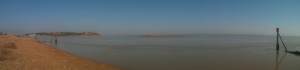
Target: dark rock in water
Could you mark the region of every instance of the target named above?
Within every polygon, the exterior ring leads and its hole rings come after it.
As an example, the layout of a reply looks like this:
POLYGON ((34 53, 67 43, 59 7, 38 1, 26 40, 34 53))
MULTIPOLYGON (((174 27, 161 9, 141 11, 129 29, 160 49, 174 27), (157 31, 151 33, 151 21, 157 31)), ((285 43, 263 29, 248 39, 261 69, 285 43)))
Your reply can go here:
POLYGON ((299 51, 295 51, 291 52, 293 51, 288 51, 288 53, 290 53, 294 54, 298 56, 300 56, 300 52, 299 51))

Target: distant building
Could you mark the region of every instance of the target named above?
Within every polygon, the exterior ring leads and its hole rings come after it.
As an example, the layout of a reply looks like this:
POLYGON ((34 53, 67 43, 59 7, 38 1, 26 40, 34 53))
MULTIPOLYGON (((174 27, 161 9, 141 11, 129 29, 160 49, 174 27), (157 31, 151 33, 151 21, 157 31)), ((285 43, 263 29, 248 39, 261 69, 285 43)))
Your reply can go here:
POLYGON ((83 32, 84 35, 100 35, 98 33, 90 32, 83 32))

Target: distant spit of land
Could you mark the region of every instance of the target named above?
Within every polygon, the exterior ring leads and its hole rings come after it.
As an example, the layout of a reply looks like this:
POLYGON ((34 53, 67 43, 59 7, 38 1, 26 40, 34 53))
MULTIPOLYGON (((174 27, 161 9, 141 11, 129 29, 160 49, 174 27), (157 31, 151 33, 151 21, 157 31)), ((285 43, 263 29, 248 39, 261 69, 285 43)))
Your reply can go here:
POLYGON ((92 61, 82 57, 78 56, 62 51, 58 49, 42 43, 33 39, 27 38, 18 37, 10 35, 0 35, 0 70, 121 70, 120 68, 112 66, 113 65, 104 64, 92 61))

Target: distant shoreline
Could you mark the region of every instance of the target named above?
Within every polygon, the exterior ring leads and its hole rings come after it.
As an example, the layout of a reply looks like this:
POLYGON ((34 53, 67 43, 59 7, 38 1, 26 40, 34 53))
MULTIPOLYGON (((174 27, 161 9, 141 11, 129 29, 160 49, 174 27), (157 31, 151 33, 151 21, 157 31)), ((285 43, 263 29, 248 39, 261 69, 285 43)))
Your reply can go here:
POLYGON ((34 36, 38 35, 43 36, 100 36, 100 34, 95 32, 40 32, 36 33, 28 33, 24 35, 29 36, 34 36))
MULTIPOLYGON (((90 38, 97 38, 101 36, 98 35, 71 35, 67 36, 57 36, 60 37, 77 37, 90 38)), ((36 35, 39 36, 52 36, 50 35, 36 35)))

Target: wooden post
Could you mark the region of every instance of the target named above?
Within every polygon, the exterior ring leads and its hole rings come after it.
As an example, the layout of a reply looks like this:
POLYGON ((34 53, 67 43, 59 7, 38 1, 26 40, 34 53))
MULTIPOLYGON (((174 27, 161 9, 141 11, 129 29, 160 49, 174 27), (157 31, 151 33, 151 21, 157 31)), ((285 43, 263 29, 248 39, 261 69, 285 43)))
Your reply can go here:
POLYGON ((279 39, 278 41, 279 37, 279 28, 276 28, 277 35, 276 44, 276 50, 279 51, 279 39))

